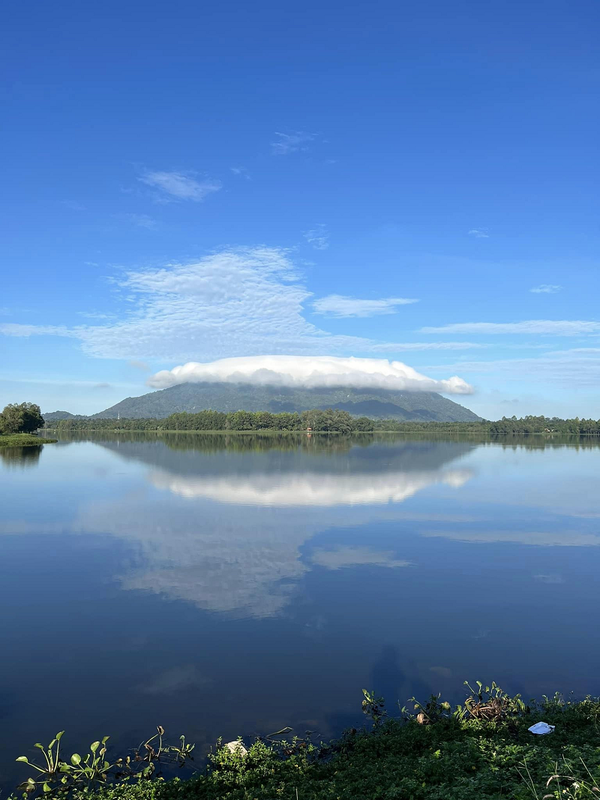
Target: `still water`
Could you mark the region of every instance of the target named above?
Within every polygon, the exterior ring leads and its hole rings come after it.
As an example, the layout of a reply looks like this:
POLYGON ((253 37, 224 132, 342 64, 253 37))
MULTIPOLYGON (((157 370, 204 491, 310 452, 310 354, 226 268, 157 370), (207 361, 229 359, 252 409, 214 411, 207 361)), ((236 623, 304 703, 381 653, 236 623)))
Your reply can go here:
POLYGON ((0 784, 10 788, 26 773, 13 759, 65 728, 67 748, 77 749, 108 733, 117 748, 128 749, 162 724, 175 739, 182 732, 203 751, 221 735, 227 740, 291 726, 300 733, 312 728, 327 738, 360 721, 361 688, 375 688, 393 709, 411 697, 442 691, 449 700, 461 700, 463 679, 491 681, 528 697, 552 692, 600 693, 600 636, 597 623, 600 564, 600 450, 595 441, 533 440, 511 444, 468 440, 316 437, 186 436, 163 438, 126 435, 57 443, 36 450, 0 451, 0 784))

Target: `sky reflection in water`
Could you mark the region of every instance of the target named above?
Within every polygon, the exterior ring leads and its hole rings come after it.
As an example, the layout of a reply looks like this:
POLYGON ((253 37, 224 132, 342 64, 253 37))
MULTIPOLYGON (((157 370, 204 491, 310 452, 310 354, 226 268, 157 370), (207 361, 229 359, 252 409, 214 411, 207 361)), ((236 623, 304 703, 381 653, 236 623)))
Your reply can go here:
POLYGON ((65 727, 74 746, 108 732, 126 748, 159 723, 204 745, 218 737, 269 731, 287 725, 331 735, 359 718, 361 688, 373 687, 394 703, 442 689, 451 699, 461 699, 463 679, 493 680, 528 696, 550 691, 600 692, 595 579, 600 563, 599 447, 502 445, 469 441, 300 439, 290 440, 183 436, 166 441, 129 437, 46 445, 37 458, 11 453, 2 457, 0 486, 2 559, 0 565, 1 633, 5 655, 0 664, 0 780, 7 784, 21 774, 11 761, 39 739, 65 727))

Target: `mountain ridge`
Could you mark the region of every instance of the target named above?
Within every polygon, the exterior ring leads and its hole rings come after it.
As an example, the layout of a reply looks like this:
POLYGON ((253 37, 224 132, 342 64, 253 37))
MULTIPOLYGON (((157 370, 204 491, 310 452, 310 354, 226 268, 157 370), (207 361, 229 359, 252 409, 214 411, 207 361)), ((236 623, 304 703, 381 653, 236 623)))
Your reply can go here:
MULTIPOLYGON (((468 409, 436 393, 406 392, 377 389, 354 389, 346 387, 333 387, 314 389, 262 386, 226 383, 185 383, 136 397, 127 398, 105 410, 89 416, 97 419, 124 418, 163 418, 178 412, 196 412, 206 409, 225 412, 244 411, 297 412, 314 409, 332 408, 346 411, 355 416, 366 416, 377 419, 390 418, 401 420, 454 422, 466 422, 480 420, 478 416, 468 409)), ((54 412, 51 416, 65 412, 54 412)))

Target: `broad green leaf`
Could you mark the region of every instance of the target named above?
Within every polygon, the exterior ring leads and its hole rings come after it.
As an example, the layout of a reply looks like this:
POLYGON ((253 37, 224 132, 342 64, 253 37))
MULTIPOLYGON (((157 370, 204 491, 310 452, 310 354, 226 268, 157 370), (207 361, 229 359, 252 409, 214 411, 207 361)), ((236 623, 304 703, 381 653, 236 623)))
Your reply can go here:
POLYGON ((50 786, 46 781, 43 785, 43 792, 46 793, 50 792, 51 791, 51 787, 50 786))
POLYGON ((78 766, 81 762, 81 757, 79 754, 75 753, 71 756, 71 762, 74 766, 78 766))
POLYGON ((25 756, 21 756, 17 758, 16 761, 19 762, 29 763, 28 758, 25 756))
POLYGON ((60 740, 66 731, 62 731, 58 733, 57 732, 55 739, 56 737, 56 740, 60 741, 60 740))
POLYGON ((100 746, 100 742, 99 741, 95 741, 90 745, 90 749, 92 753, 95 753, 99 746, 100 746))

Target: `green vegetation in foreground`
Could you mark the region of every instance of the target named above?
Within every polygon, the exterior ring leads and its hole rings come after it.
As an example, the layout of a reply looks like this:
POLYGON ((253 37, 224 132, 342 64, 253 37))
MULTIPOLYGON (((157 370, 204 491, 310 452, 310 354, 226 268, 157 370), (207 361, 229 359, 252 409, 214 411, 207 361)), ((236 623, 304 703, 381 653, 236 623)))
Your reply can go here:
POLYGON ((281 741, 290 728, 254 742, 247 751, 219 746, 210 757, 206 770, 187 780, 160 780, 161 760, 185 764, 194 751, 184 740, 172 748, 162 743, 163 729, 133 752, 133 757, 109 764, 104 740, 93 743, 88 755, 75 754, 65 762, 59 760, 57 740, 37 755, 51 767, 51 776, 46 766, 33 775, 30 792, 103 800, 334 800, 476 800, 511 798, 515 800, 580 799, 600 796, 600 700, 589 698, 580 702, 564 702, 560 696, 527 706, 518 697, 510 698, 495 685, 484 688, 480 683, 463 705, 453 710, 434 695, 424 707, 412 699, 410 713, 404 708, 402 718, 387 718, 382 700, 364 691, 363 710, 373 723, 370 729, 348 730, 341 739, 325 746, 311 743, 310 737, 281 741), (557 727, 553 733, 541 737, 530 733, 527 727, 541 720, 557 727), (104 777, 120 771, 124 783, 109 783, 119 777, 104 777))
POLYGON ((400 421, 392 419, 371 419, 367 417, 354 417, 349 412, 337 409, 282 413, 237 411, 229 413, 207 410, 196 413, 180 412, 165 418, 155 419, 108 419, 75 417, 52 422, 51 429, 64 433, 104 431, 219 432, 255 432, 259 431, 300 432, 308 429, 316 433, 416 432, 431 433, 463 433, 490 436, 505 436, 555 433, 600 436, 600 420, 550 418, 538 416, 503 418, 499 421, 441 422, 400 421))
POLYGON ((22 433, 23 434, 4 435, 0 435, 0 447, 18 447, 39 446, 45 444, 54 443, 58 440, 51 438, 46 438, 35 435, 22 433))

